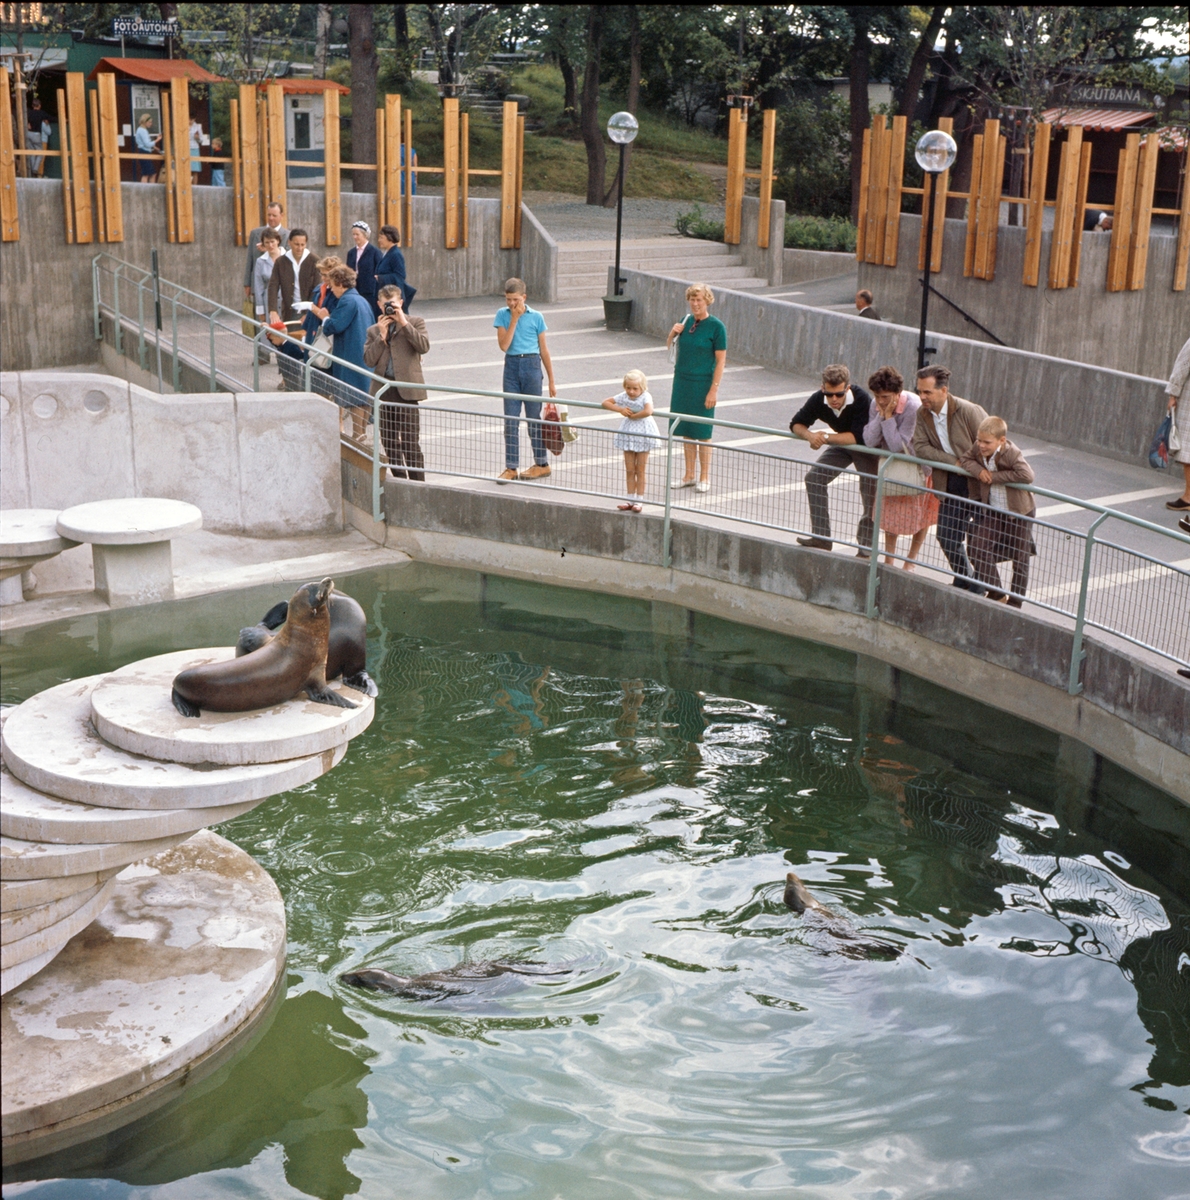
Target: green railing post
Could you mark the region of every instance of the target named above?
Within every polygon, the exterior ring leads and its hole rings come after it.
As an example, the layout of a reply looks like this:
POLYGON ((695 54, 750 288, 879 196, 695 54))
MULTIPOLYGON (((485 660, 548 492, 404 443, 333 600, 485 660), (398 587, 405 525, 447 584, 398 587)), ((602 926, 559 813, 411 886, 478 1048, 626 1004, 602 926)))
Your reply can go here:
POLYGON ((1086 535, 1082 573, 1072 646, 1068 685, 1068 693, 1073 696, 1080 694, 1084 687, 1080 679, 1082 663, 1087 656, 1082 648, 1092 555, 1095 542, 1095 533, 1098 528, 1108 517, 1109 513, 1102 513, 1091 525, 1086 535))
POLYGON ((880 542, 880 523, 882 512, 884 473, 888 463, 892 461, 891 456, 884 456, 876 473, 876 489, 872 512, 873 529, 871 542, 865 613, 868 618, 873 619, 879 617, 879 610, 877 605, 878 569, 880 542))
POLYGON ((117 353, 123 354, 122 326, 121 321, 119 283, 123 263, 118 263, 113 274, 113 285, 114 301, 113 305, 114 319, 114 340, 117 353))
POLYGON ((380 454, 380 429, 381 397, 386 388, 382 388, 373 398, 373 444, 372 467, 372 509, 373 521, 380 522, 383 518, 381 506, 381 488, 380 475, 381 471, 380 454))
POLYGON ((217 373, 215 353, 215 332, 214 311, 209 316, 209 390, 213 392, 217 391, 217 373))
POLYGON ((94 335, 96 341, 100 341, 102 337, 100 310, 99 258, 103 255, 96 255, 92 260, 93 313, 94 335))
POLYGON ((138 361, 142 370, 147 370, 145 339, 144 300, 144 291, 143 282, 138 282, 137 286, 138 302, 138 361))
POLYGON ((172 298, 172 327, 171 334, 172 356, 172 385, 176 394, 180 389, 179 336, 177 306, 179 302, 176 291, 172 298))
POLYGON ((668 568, 672 566, 672 541, 671 508, 672 480, 671 480, 674 422, 672 418, 667 418, 666 464, 664 480, 664 512, 663 535, 663 565, 668 568))

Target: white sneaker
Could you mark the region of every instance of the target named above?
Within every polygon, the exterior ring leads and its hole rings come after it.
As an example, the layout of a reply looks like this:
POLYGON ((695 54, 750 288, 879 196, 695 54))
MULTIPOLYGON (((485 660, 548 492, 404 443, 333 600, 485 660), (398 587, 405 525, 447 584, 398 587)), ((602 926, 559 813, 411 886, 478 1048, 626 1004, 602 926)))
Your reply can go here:
POLYGON ((708 480, 699 480, 695 485, 696 491, 700 493, 705 493, 709 491, 710 484, 708 480))

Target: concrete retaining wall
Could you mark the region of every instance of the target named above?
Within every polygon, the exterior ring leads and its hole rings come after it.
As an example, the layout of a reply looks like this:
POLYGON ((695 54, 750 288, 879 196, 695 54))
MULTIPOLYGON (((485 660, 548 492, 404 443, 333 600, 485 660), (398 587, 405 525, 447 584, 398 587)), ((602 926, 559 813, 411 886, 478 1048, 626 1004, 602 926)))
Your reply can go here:
POLYGON ((741 226, 741 238, 739 246, 735 248, 756 277, 767 279, 770 287, 784 283, 784 248, 785 201, 773 200, 770 205, 769 244, 767 249, 758 249, 757 242, 760 208, 760 198, 745 196, 742 201, 741 226))
POLYGON ((540 301, 551 303, 558 299, 558 244, 527 207, 522 208, 522 236, 520 276, 527 284, 529 295, 540 301))
POLYGON ((63 508, 93 500, 138 496, 166 497, 191 502, 203 511, 205 528, 253 536, 286 536, 334 532, 343 528, 337 406, 314 394, 278 393, 162 395, 104 374, 3 372, 0 376, 0 504, 5 508, 63 508))
MULTIPOLYGON (((0 244, 0 275, 7 285, 3 320, 0 324, 0 359, 8 370, 18 370, 92 363, 95 359, 91 298, 91 262, 103 250, 148 269, 153 247, 158 248, 161 276, 238 311, 243 300, 242 277, 249 248, 235 246, 231 188, 198 187, 193 190, 196 240, 188 245, 167 242, 164 185, 122 184, 125 242, 70 245, 65 243, 61 183, 55 180, 21 179, 17 183, 20 241, 0 244)), ((522 263, 522 251, 499 249, 500 200, 474 197, 468 202, 469 247, 453 250, 444 249, 444 210, 442 197, 420 196, 413 198, 412 237, 405 249, 409 277, 422 299, 499 294, 505 278, 531 270, 544 280, 551 270, 547 253, 543 261, 536 224, 526 210, 523 228, 530 245, 528 267, 522 263)), ((342 198, 340 244, 327 248, 325 240, 325 202, 323 192, 294 190, 289 190, 285 225, 308 229, 315 254, 334 252, 343 258, 352 245, 349 230, 353 221, 363 218, 377 229, 375 195, 345 193, 342 198)))
POLYGON ((821 554, 755 534, 674 521, 672 569, 661 568, 663 520, 647 515, 628 521, 607 509, 552 501, 547 493, 530 494, 389 481, 386 485, 387 543, 421 560, 597 591, 663 601, 868 655, 1071 738, 1186 801, 1190 801, 1190 692, 1171 671, 1161 671, 1091 638, 1086 641, 1085 694, 1070 698, 1065 687, 1073 635, 1055 625, 889 568, 880 570, 878 621, 864 617, 868 566, 852 558, 821 554))
MULTIPOLYGON (((1163 379, 1148 378, 959 337, 939 335, 932 340, 939 350, 933 361, 946 364, 953 371, 952 390, 1006 420, 1010 429, 1085 451, 1138 464, 1147 463, 1148 443, 1167 406, 1163 379)), ((718 288, 715 314, 726 323, 729 336, 729 359, 736 358, 815 378, 826 363, 844 362, 861 382, 880 365, 891 363, 911 379, 916 365, 917 331, 913 328, 718 288)), ((685 308, 685 281, 625 269, 625 294, 633 298, 630 328, 662 339, 685 308)))
MULTIPOLYGON (((963 277, 966 221, 947 220, 944 241, 943 270, 933 277, 933 285, 1014 348, 1167 379, 1178 350, 1190 334, 1190 293, 1171 291, 1177 239, 1164 230, 1154 230, 1150 238, 1145 288, 1109 294, 1105 286, 1110 235, 1083 232, 1079 286, 1051 291, 1046 285, 1052 232, 1043 232, 1039 287, 1026 287, 1021 284, 1026 234, 1024 227, 999 226, 994 281, 963 277)), ((873 290, 876 305, 885 319, 915 326, 920 319, 921 297, 917 262, 921 217, 904 213, 900 220, 898 267, 859 264, 859 286, 873 290)), ((936 297, 930 299, 930 330, 987 342, 986 336, 936 297)))
POLYGON ((858 265, 854 254, 848 253, 786 248, 783 253, 783 283, 788 284, 818 280, 856 272, 858 265))

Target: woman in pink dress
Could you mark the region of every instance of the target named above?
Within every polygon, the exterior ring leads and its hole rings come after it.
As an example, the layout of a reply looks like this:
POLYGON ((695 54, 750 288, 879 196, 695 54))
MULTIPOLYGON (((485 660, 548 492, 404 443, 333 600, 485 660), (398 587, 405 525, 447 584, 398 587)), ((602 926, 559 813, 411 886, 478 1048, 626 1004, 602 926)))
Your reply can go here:
MULTIPOLYGON (((869 446, 911 455, 914 431, 921 402, 916 394, 904 390, 904 378, 894 367, 882 366, 869 378, 868 386, 873 398, 869 420, 863 431, 864 443, 869 446)), ((911 540, 903 568, 911 571, 928 530, 937 520, 939 505, 938 496, 931 491, 933 473, 927 468, 919 468, 921 487, 905 494, 885 494, 882 499, 880 526, 885 535, 885 565, 892 565, 899 536, 909 535, 911 540)))

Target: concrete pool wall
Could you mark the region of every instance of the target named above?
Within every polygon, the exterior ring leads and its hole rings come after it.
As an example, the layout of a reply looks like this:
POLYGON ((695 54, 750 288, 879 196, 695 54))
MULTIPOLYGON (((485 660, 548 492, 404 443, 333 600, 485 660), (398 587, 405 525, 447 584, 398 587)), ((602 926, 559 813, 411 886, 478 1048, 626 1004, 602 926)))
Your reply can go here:
MULTIPOLYGON (((673 521, 672 568, 662 567, 663 522, 660 516, 626 517, 603 507, 555 501, 547 494, 390 481, 384 485, 388 527, 348 504, 348 515, 360 530, 417 560, 576 588, 651 599, 856 652, 882 662, 887 669, 863 681, 895 699, 901 670, 919 676, 1057 732, 1069 768, 1093 783, 1100 755, 1190 804, 1190 689, 1156 658, 1088 633, 1082 695, 1070 696, 1066 688, 1073 643, 1072 630, 1028 613, 991 604, 892 568, 879 570, 878 621, 865 617, 868 565, 860 560, 801 549, 788 538, 707 523, 673 521)), ((345 474, 363 474, 345 464, 345 474)))

